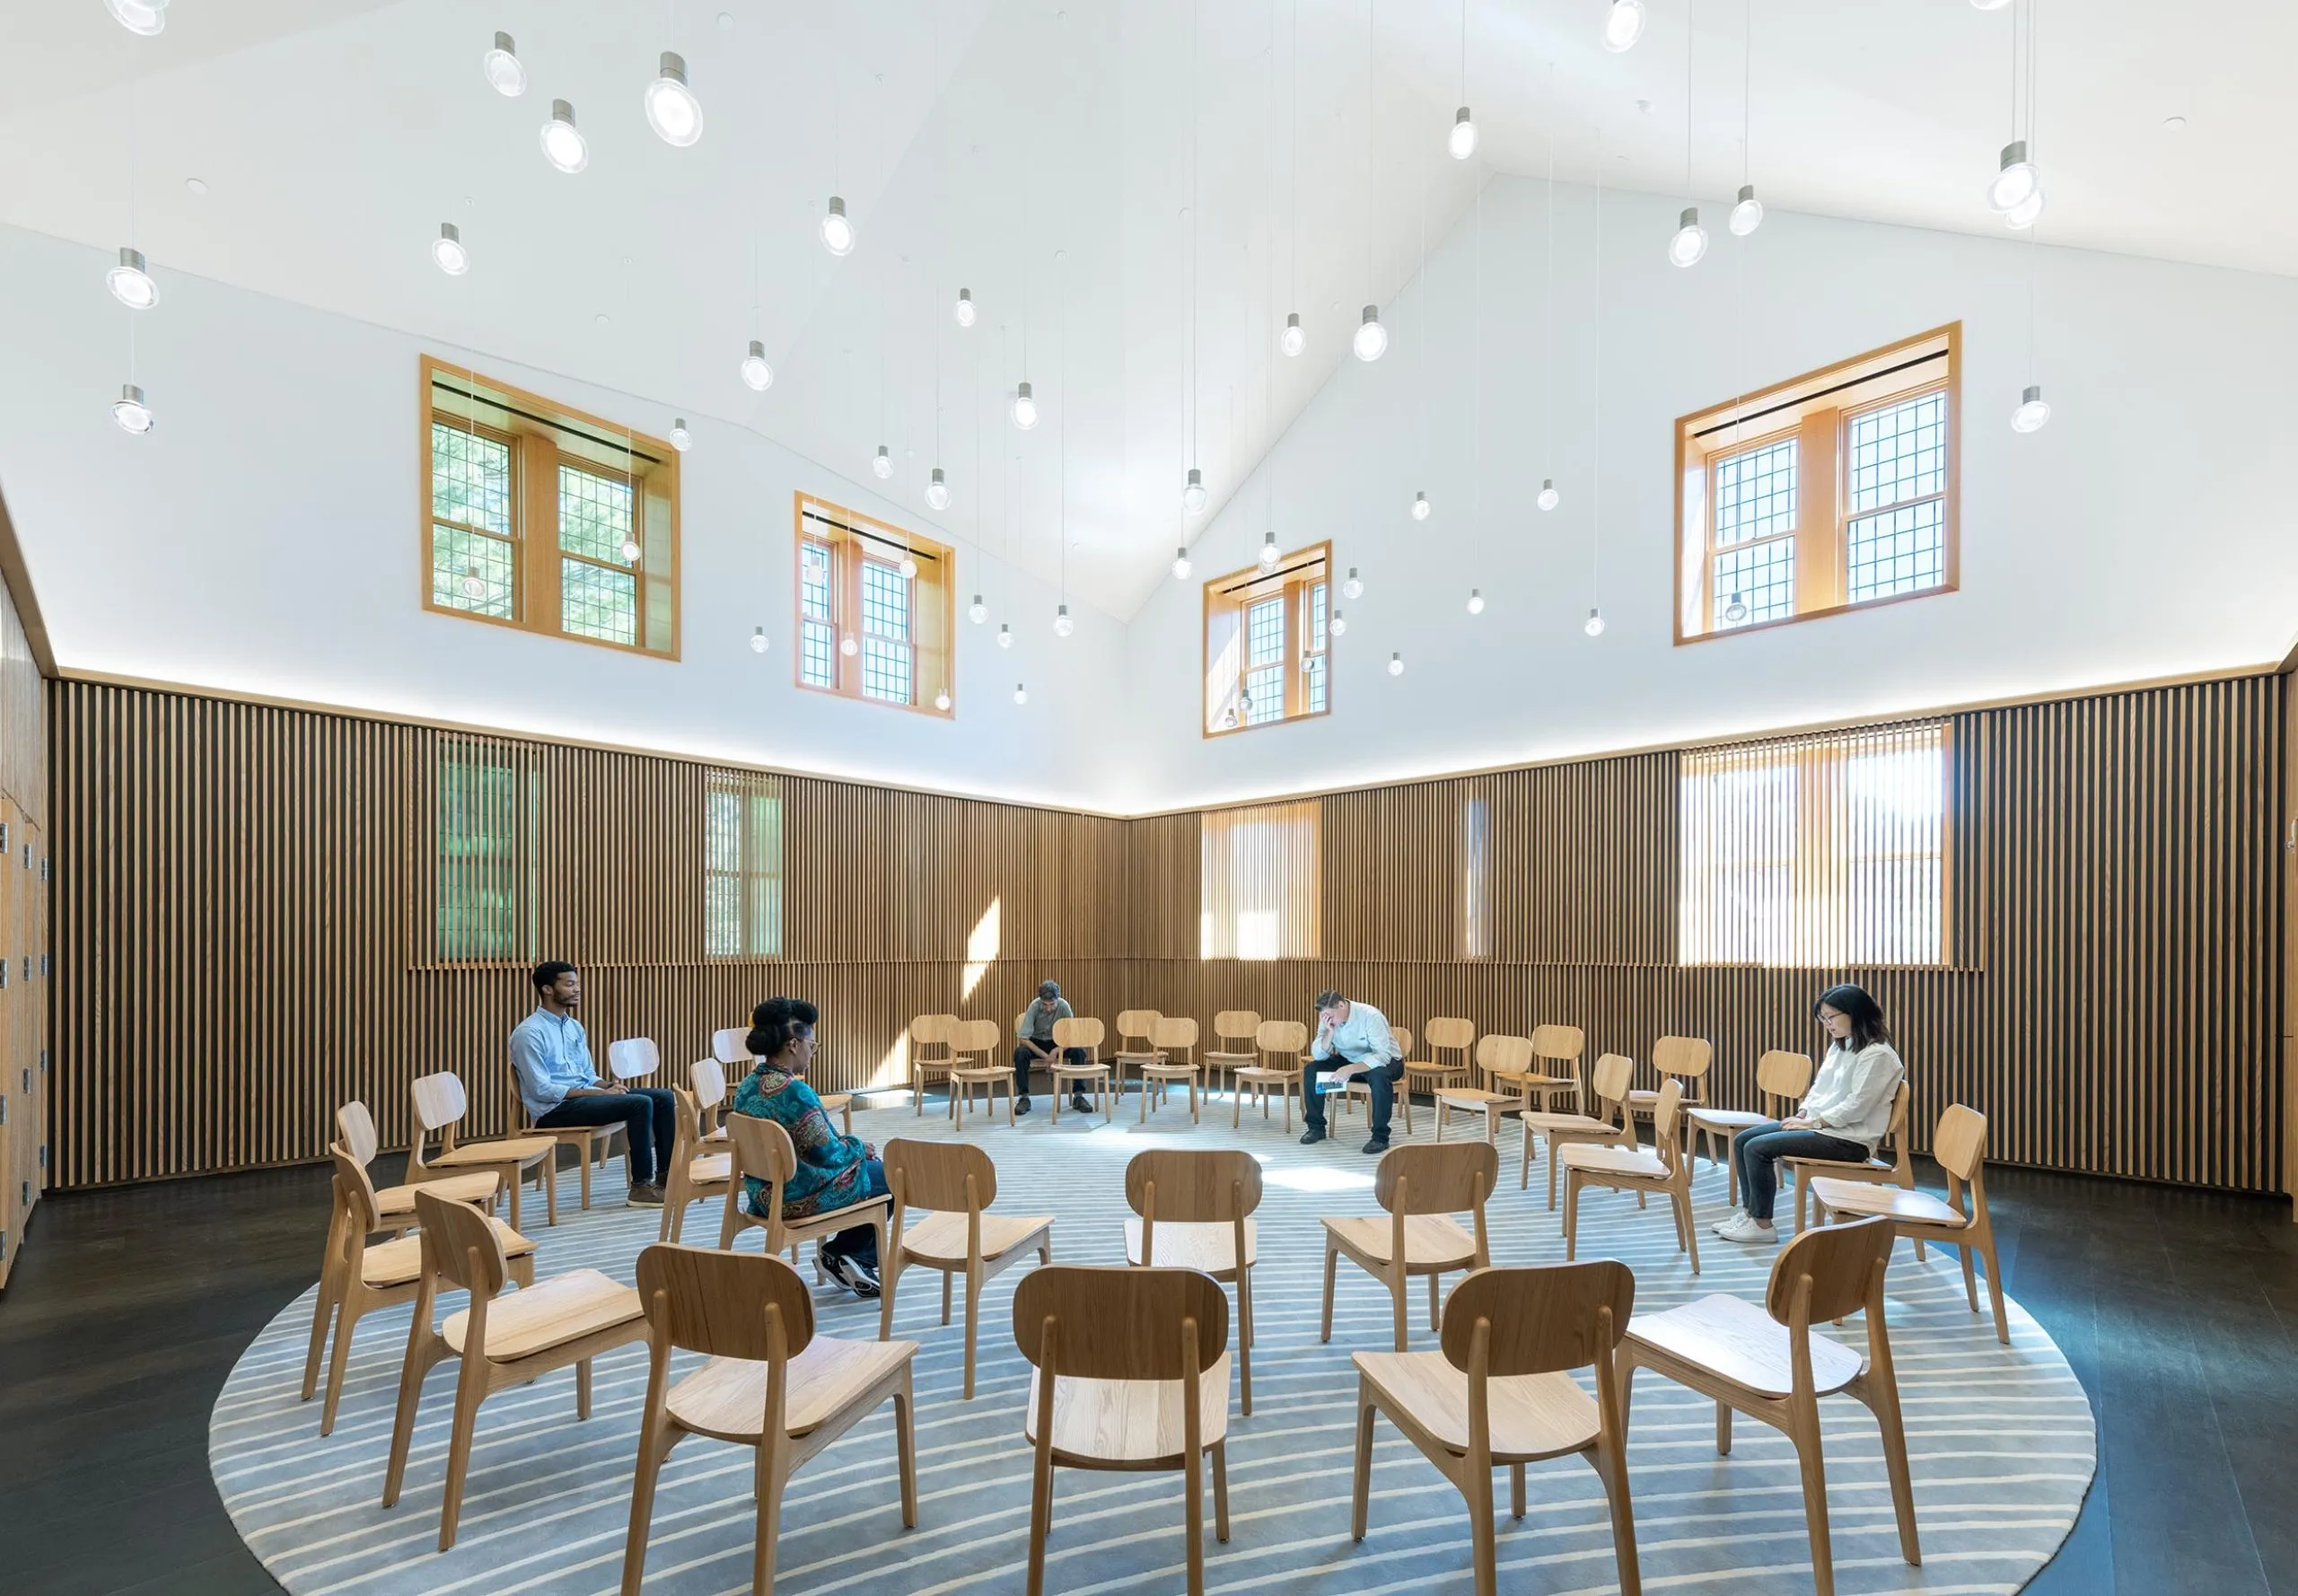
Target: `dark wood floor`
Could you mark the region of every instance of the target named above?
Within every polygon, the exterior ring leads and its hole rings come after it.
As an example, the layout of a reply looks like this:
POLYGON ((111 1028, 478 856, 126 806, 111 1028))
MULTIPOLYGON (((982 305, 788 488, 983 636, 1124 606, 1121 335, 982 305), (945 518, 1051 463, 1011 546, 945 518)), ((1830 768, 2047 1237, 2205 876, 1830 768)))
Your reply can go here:
MULTIPOLYGON (((38 1212, 25 1255, 0 1305, 0 1564, 17 1596, 223 1596, 278 1590, 231 1530, 206 1460, 208 1410, 234 1359, 260 1327, 314 1278, 327 1179, 316 1167, 49 1198, 38 1212)), ((2008 1287, 2059 1342, 2089 1394, 2100 1425, 2100 1471, 2073 1537, 2028 1590, 2044 1596, 2149 1596, 2205 1590, 2215 1596, 2298 1592, 2298 1372, 2291 1328, 2298 1314, 2298 1235, 2287 1203, 2000 1170, 1989 1178, 2008 1287)))

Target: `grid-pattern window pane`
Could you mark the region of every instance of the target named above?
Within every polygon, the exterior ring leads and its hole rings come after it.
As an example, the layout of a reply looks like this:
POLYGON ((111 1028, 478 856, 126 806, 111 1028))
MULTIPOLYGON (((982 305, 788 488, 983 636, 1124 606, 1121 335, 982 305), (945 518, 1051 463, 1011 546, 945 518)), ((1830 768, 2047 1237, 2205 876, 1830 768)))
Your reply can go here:
POLYGON ((713 958, 776 958, 781 951, 781 854, 779 782, 775 777, 750 773, 712 773, 706 794, 705 951, 713 958))
POLYGON ((1714 469, 1715 542, 1719 547, 1776 536, 1796 527, 1798 485, 1797 440, 1791 437, 1717 460, 1714 469))
POLYGON ((434 605, 508 619, 514 617, 514 546, 509 539, 477 534, 456 526, 434 523, 432 545, 432 590, 434 605), (465 584, 475 580, 478 591, 474 594, 465 584))
POLYGON ((1848 509, 1855 514, 1899 504, 1944 492, 1947 396, 1936 391, 1851 418, 1847 441, 1849 474, 1848 509))
POLYGON ((437 754, 434 858, 436 956, 443 960, 510 960, 533 957, 536 942, 535 839, 539 825, 539 774, 531 750, 522 746, 443 738, 437 754))
POLYGON ((801 546, 802 627, 801 632, 802 680, 809 686, 832 689, 836 686, 834 614, 831 583, 831 552, 826 545, 809 539, 801 546))
POLYGON ((1328 636, 1327 618, 1328 583, 1316 583, 1308 589, 1307 651, 1302 662, 1303 713, 1312 715, 1324 713, 1329 704, 1329 680, 1326 653, 1328 636))
POLYGON ((609 564, 627 566, 622 546, 631 539, 634 523, 634 495, 631 484, 562 464, 559 470, 560 546, 563 552, 609 564))
POLYGON ((562 627, 568 633, 625 645, 636 644, 637 636, 636 582, 631 571, 610 569, 573 557, 562 557, 562 627))
POLYGON ((1715 556, 1711 626, 1720 630, 1792 615, 1794 609, 1794 538, 1786 537, 1747 547, 1721 550, 1715 556), (1734 620, 1730 613, 1735 599, 1745 607, 1745 615, 1734 620))
POLYGON ((1943 501, 1936 498, 1852 521, 1848 526, 1849 596, 1853 602, 1922 591, 1943 582, 1943 501))
POLYGON ((458 522, 505 538, 511 536, 511 444, 434 421, 432 425, 433 513, 434 520, 458 522))
POLYGON ((1247 640, 1244 686, 1247 724, 1258 724, 1284 717, 1285 620, 1285 603, 1281 595, 1257 601, 1247 609, 1247 640))
POLYGON ((862 689, 866 697, 906 704, 912 700, 912 660, 909 641, 909 583, 896 567, 868 559, 862 566, 863 674, 862 689))
POLYGON ((706 794, 706 952, 712 957, 734 957, 741 951, 741 794, 736 791, 712 790, 706 794))

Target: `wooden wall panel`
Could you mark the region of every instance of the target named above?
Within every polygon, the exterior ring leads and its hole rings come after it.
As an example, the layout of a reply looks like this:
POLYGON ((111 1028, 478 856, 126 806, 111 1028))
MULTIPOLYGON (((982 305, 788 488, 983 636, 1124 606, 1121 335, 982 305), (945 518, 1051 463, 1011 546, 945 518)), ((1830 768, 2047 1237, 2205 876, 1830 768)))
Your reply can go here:
MULTIPOLYGON (((0 1284, 4 1284, 23 1245, 34 1208, 51 1179, 47 1102, 51 1080, 48 1040, 49 957, 46 937, 48 861, 44 840, 48 807, 45 691, 30 638, 10 595, 0 588, 0 1284)), ((8 523, 0 507, 0 535, 8 523)))

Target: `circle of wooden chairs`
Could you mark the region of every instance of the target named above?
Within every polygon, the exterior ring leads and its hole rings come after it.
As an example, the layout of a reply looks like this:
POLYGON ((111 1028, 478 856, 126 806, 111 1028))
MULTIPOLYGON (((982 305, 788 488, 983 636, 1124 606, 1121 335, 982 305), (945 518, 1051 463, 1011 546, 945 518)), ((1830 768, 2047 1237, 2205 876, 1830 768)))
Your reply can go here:
POLYGON ((1224 1010, 1217 1012, 1213 1022, 1214 1046, 1203 1055, 1209 1091, 1226 1091, 1228 1073, 1235 1067, 1256 1065, 1259 1060, 1256 1039, 1262 1018, 1256 1011, 1224 1010))
POLYGON ((996 1057, 1001 1033, 997 1022, 987 1019, 960 1020, 950 1032, 951 1062, 947 1073, 950 1093, 950 1116, 953 1124, 960 1127, 977 1091, 981 1094, 983 1110, 994 1119, 996 1096, 1001 1089, 1007 1099, 1008 1126, 1015 1120, 1015 1074, 1008 1065, 996 1057))
POLYGON ((1306 1025, 1298 1021, 1264 1020, 1256 1030, 1255 1040, 1259 1062, 1236 1068, 1231 1075, 1236 1088, 1232 1095, 1232 1130, 1240 1126, 1242 1103, 1248 1092, 1257 1096, 1265 1120, 1268 1118, 1268 1097, 1272 1090, 1277 1092, 1284 1112, 1283 1122, 1285 1132, 1290 1134, 1292 1103, 1300 1093, 1309 1039, 1306 1025), (1290 1065, 1277 1061, 1289 1056, 1290 1065))
POLYGON ((753 1226, 765 1232, 765 1250, 769 1256, 788 1250, 793 1267, 798 1263, 800 1245, 810 1240, 816 1243, 815 1276, 818 1282, 824 1278, 819 1243, 847 1229, 865 1223, 873 1225, 879 1258, 886 1257, 890 1196, 879 1195, 796 1220, 785 1218, 785 1191, 800 1166, 795 1147, 785 1128, 777 1121, 747 1114, 729 1115, 730 1166, 718 1241, 719 1250, 731 1251, 740 1232, 753 1226), (746 1203, 747 1179, 755 1178, 763 1183, 755 1210, 746 1203))
POLYGON ((969 1400, 974 1393, 979 1294, 985 1283, 1034 1251, 1041 1265, 1050 1265, 1050 1234, 1055 1220, 1051 1215, 1014 1216, 987 1212, 996 1195, 996 1167, 987 1153, 974 1144, 893 1139, 881 1153, 893 1203, 890 1243, 881 1250, 881 1340, 890 1338, 898 1281, 908 1267, 922 1266, 943 1275, 942 1324, 950 1323, 953 1281, 961 1275, 966 1282, 963 1396, 969 1400), (913 1218, 912 1209, 926 1210, 923 1220, 913 1218))
POLYGON ((1625 1460, 1625 1401, 1615 1358, 1634 1307, 1635 1278, 1625 1264, 1608 1259, 1535 1267, 1477 1269, 1453 1288, 1444 1305, 1440 1352, 1355 1353, 1360 1381, 1351 1534, 1360 1543, 1367 1534, 1375 1416, 1383 1415, 1463 1494, 1470 1520, 1474 1590, 1478 1596, 1496 1596, 1496 1549, 1491 1470, 1510 1469, 1513 1516, 1522 1520, 1526 1511, 1525 1464, 1573 1455, 1584 1458, 1598 1475, 1609 1508, 1620 1591, 1637 1596, 1640 1580, 1625 1460), (1569 1372, 1592 1366, 1596 1392, 1591 1399, 1569 1372))
POLYGON ((1035 1452, 1027 1596, 1042 1596, 1055 1468, 1135 1471, 1181 1471, 1185 1479, 1186 1587, 1190 1596, 1203 1596, 1203 1468, 1210 1453, 1217 1539, 1229 1537, 1225 1446, 1229 1391, 1228 1303, 1218 1284, 1199 1271, 1183 1268, 1061 1267, 1036 1270, 1017 1287, 1013 1309, 1015 1344, 1033 1367, 1023 1433, 1035 1452))
POLYGON ((1128 1265, 1188 1267, 1236 1285, 1241 1411, 1249 1416, 1252 1411, 1250 1353, 1254 1339, 1250 1270, 1257 1260, 1257 1226, 1253 1215, 1262 1198, 1263 1184, 1259 1162, 1244 1151, 1155 1149, 1135 1155, 1126 1171, 1126 1197, 1136 1216, 1124 1222, 1128 1265))
POLYGON ((1565 1145, 1555 1155, 1562 1166, 1565 1183, 1564 1228, 1569 1260, 1576 1256, 1576 1231, 1580 1195, 1585 1187, 1593 1186, 1666 1197, 1676 1225, 1680 1250, 1688 1250, 1695 1276, 1699 1272, 1697 1237, 1690 1193, 1690 1162, 1681 1143, 1681 1088, 1672 1076, 1662 1082, 1653 1110, 1654 1142, 1652 1149, 1579 1142, 1565 1145))
POLYGON ((1529 1038, 1494 1033, 1479 1038, 1475 1049, 1476 1067, 1484 1083, 1482 1086, 1439 1085, 1434 1092, 1437 1120, 1436 1139, 1443 1142, 1451 1111, 1478 1114, 1484 1118, 1487 1141, 1497 1146, 1499 1121, 1508 1114, 1524 1112, 1530 1106, 1529 1094, 1515 1085, 1530 1073, 1533 1047, 1529 1038))
POLYGON ((1807 1055, 1791 1050, 1774 1049, 1764 1052, 1757 1060, 1756 1084, 1761 1107, 1759 1111, 1734 1110, 1704 1106, 1686 1109, 1688 1149, 1695 1136, 1705 1136, 1710 1163, 1715 1162, 1717 1138, 1723 1139, 1727 1173, 1727 1198, 1735 1207, 1738 1204, 1736 1160, 1731 1155, 1739 1132, 1784 1118, 1808 1091, 1813 1073, 1813 1064, 1807 1055))
POLYGON ((956 1063, 952 1043, 959 1020, 955 1014, 931 1014, 914 1017, 909 1025, 910 1085, 915 1112, 921 1117, 926 1087, 934 1077, 946 1080, 956 1063))
POLYGON ((890 1399, 903 1527, 917 1526, 917 1499, 911 1375, 915 1342, 837 1340, 817 1335, 811 1295, 798 1276, 777 1258, 656 1244, 639 1254, 637 1288, 650 1357, 621 1585, 622 1596, 639 1596, 657 1481, 670 1451, 691 1434, 756 1449, 753 1490, 758 1513, 751 1586, 753 1596, 766 1596, 774 1583, 783 1493, 793 1472, 890 1399), (703 1366, 672 1383, 670 1364, 674 1349, 703 1354, 703 1366))
POLYGON ((1920 1557, 1905 1436, 1887 1327, 1883 1281, 1894 1239, 1890 1223, 1871 1220, 1799 1233, 1783 1248, 1772 1268, 1763 1306, 1721 1293, 1630 1321, 1621 1359, 1624 1384, 1632 1389, 1635 1370, 1643 1366, 1716 1401, 1718 1455, 1730 1454, 1732 1412, 1745 1413, 1786 1434, 1798 1454, 1817 1596, 1832 1596, 1834 1586, 1819 1398, 1840 1392, 1865 1405, 1877 1420, 1904 1560, 1919 1565, 1920 1557), (1865 1312, 1868 1355, 1812 1329, 1815 1323, 1865 1312))
POLYGON ((1997 1339, 2006 1346, 2010 1340, 1994 1239, 1984 1191, 1984 1161, 1987 1124, 1985 1116, 1964 1105, 1952 1105, 1940 1118, 1931 1153, 1947 1175, 1947 1198, 1874 1182, 1823 1176, 1812 1181, 1812 1197, 1823 1226, 1829 1213, 1889 1218, 1899 1235, 1916 1243, 1919 1258, 1925 1241, 1958 1249, 1971 1312, 1979 1311, 1973 1270, 1974 1254, 1984 1260, 1997 1339), (1969 1210, 1964 1209, 1964 1190, 1969 1189, 1969 1210))
POLYGON ((1609 1144, 1632 1152, 1639 1145, 1628 1120, 1624 1101, 1633 1077, 1634 1062, 1621 1054, 1604 1054, 1597 1060, 1591 1084, 1599 1111, 1595 1116, 1527 1110, 1520 1116, 1525 1132, 1519 1188, 1526 1190, 1537 1138, 1543 1137, 1548 1142, 1548 1206, 1552 1213, 1557 1207, 1558 1148, 1571 1143, 1609 1144))
POLYGON ((732 1178, 730 1153, 723 1144, 706 1147, 696 1095, 683 1088, 672 1088, 675 1101, 676 1142, 664 1161, 665 1189, 658 1235, 659 1241, 677 1241, 681 1238, 686 1209, 692 1203, 718 1196, 728 1189, 732 1178))
POLYGON ((555 1158, 559 1141, 554 1133, 542 1132, 497 1140, 456 1143, 456 1128, 468 1111, 468 1099, 460 1078, 452 1072, 440 1072, 416 1078, 410 1088, 414 1128, 404 1183, 416 1186, 442 1176, 488 1171, 497 1172, 508 1192, 511 1229, 517 1231, 521 1223, 521 1188, 530 1179, 541 1186, 546 1200, 547 1224, 556 1225, 555 1158), (425 1147, 432 1132, 438 1132, 442 1142, 436 1156, 425 1162, 425 1147))
POLYGON ((1153 1022, 1151 1037, 1154 1056, 1141 1059, 1136 1067, 1141 1079, 1141 1122, 1145 1124, 1153 1092, 1161 1106, 1167 1089, 1175 1083, 1186 1083, 1192 1123, 1200 1121, 1199 1066, 1194 1056, 1198 1038, 1198 1023, 1194 1018, 1159 1015, 1153 1022))
POLYGON ((1446 1273, 1484 1268, 1489 1262, 1485 1206, 1497 1179, 1497 1152, 1489 1143, 1397 1145, 1382 1155, 1375 1171, 1374 1197, 1387 1217, 1326 1217, 1324 1284, 1320 1341, 1330 1342, 1338 1259, 1345 1255, 1385 1285, 1391 1294, 1395 1351, 1408 1348, 1407 1284, 1410 1276, 1427 1276, 1431 1330, 1440 1329, 1440 1278, 1446 1273), (1474 1232, 1462 1227, 1452 1215, 1470 1213, 1474 1232))
POLYGON ((1110 1065, 1099 1056, 1106 1036, 1104 1022, 1093 1017, 1072 1017, 1055 1020, 1053 1030, 1055 1053, 1052 1061, 1051 1118, 1057 1123, 1063 1101, 1070 1091, 1080 1090, 1084 1083, 1092 1083, 1094 1101, 1108 1123, 1112 1120, 1115 1094, 1111 1088, 1110 1065), (1066 1055, 1074 1048, 1085 1050, 1089 1057, 1083 1065, 1071 1062, 1066 1055))

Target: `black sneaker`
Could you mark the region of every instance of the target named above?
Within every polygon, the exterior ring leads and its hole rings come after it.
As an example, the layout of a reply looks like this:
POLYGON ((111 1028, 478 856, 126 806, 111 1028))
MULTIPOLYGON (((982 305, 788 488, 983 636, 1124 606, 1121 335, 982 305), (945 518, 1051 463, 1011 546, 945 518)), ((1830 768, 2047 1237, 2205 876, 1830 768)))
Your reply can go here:
POLYGON ((1026 1114, 1031 1111, 1031 1099, 1025 1095, 1019 1098, 1013 1105, 1013 1111, 1016 1115, 1026 1114))
POLYGON ((1076 1092, 1071 1096, 1070 1104, 1074 1110, 1083 1113, 1089 1113, 1092 1111, 1092 1101, 1081 1092, 1076 1092))
POLYGON ((881 1294, 881 1285, 874 1273, 858 1260, 844 1255, 833 1254, 825 1260, 826 1273, 859 1297, 876 1298, 881 1294))
POLYGON ((1364 1153, 1370 1155, 1381 1154, 1389 1150, 1390 1144, 1388 1139, 1376 1137, 1366 1142, 1361 1151, 1364 1153))
POLYGON ((1326 1139, 1327 1132, 1323 1127, 1311 1126, 1307 1128, 1300 1139, 1302 1145, 1313 1144, 1326 1139))

